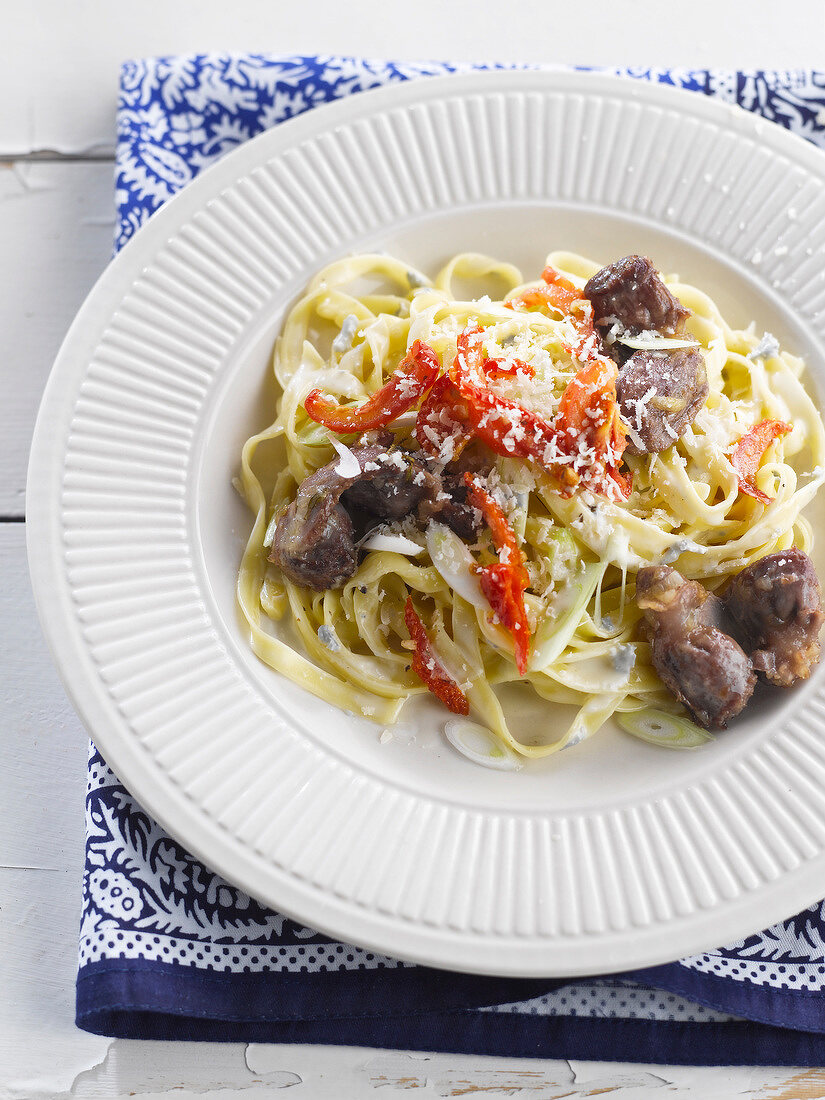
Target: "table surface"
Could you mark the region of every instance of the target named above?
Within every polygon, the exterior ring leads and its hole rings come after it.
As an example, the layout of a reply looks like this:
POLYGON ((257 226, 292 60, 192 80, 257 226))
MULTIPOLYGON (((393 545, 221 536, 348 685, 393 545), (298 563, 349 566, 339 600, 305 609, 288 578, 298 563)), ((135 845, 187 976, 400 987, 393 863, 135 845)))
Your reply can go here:
POLYGON ((6 425, 0 436, 0 684, 0 991, 0 1100, 69 1097, 215 1097, 268 1096, 288 1086, 296 1100, 351 1100, 414 1088, 416 1098, 495 1094, 544 1100, 612 1094, 625 1100, 658 1096, 782 1100, 825 1098, 825 1069, 701 1068, 456 1056, 328 1047, 116 1041, 79 1032, 72 1022, 83 839, 83 801, 87 736, 65 696, 37 625, 25 559, 25 471, 35 413, 54 355, 77 308, 108 261, 114 227, 112 154, 118 65, 126 57, 197 50, 257 50, 290 53, 326 52, 412 60, 426 57, 577 64, 747 68, 825 68, 822 52, 825 10, 818 0, 776 6, 773 0, 695 0, 677 9, 656 0, 595 0, 571 5, 552 0, 451 0, 417 0, 413 6, 393 0, 320 0, 288 8, 265 0, 171 4, 164 0, 113 6, 106 0, 32 0, 4 11, 0 56, 0 323, 4 346, 0 369, 6 425))

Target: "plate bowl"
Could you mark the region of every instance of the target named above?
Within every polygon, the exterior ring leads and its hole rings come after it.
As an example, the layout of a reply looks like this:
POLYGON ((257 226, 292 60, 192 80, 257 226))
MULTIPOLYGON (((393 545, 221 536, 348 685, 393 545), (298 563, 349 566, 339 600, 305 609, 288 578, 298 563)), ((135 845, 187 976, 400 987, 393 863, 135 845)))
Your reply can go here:
MULTIPOLYGON (((609 728, 583 745, 510 774, 479 769, 454 752, 441 736, 444 714, 426 702, 413 711, 414 739, 379 741, 380 727, 332 708, 258 662, 249 648, 234 602, 234 581, 251 518, 232 487, 243 440, 274 417, 268 359, 286 310, 315 271, 342 254, 383 249, 432 274, 456 251, 482 251, 537 273, 550 249, 569 249, 603 262, 637 251, 709 293, 735 328, 754 320, 809 363, 811 385, 822 384, 825 228, 822 155, 784 132, 696 95, 589 74, 501 73, 465 75, 388 88, 304 116, 245 145, 204 174, 153 218, 103 275, 65 341, 47 388, 35 433, 28 488, 30 558, 40 617, 68 690, 104 756, 145 807, 195 854, 249 893, 316 928, 370 948, 429 965, 518 976, 576 975, 652 965, 752 932, 819 898, 825 876, 825 767, 822 677, 759 702, 729 731, 695 754, 664 753, 609 728)), ((558 723, 561 709, 545 705, 523 715, 524 723, 558 723)))

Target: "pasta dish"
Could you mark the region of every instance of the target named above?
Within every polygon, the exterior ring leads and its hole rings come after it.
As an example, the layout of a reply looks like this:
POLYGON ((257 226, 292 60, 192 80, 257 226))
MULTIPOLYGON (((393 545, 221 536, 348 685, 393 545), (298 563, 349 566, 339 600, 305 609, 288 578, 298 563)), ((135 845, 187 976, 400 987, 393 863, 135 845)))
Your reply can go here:
POLYGON ((272 355, 278 396, 275 420, 243 446, 239 485, 255 517, 238 576, 238 600, 255 653, 274 669, 334 705, 391 727, 408 697, 429 692, 440 701, 451 741, 471 758, 503 768, 571 746, 595 734, 612 717, 629 733, 671 747, 696 747, 745 708, 759 682, 787 687, 808 676, 819 655, 820 596, 810 557, 813 533, 802 512, 824 480, 825 429, 802 380, 804 364, 755 327, 733 329, 702 289, 660 275, 648 258, 630 255, 603 267, 576 254, 555 252, 538 280, 526 283, 513 265, 468 252, 454 257, 433 280, 386 254, 342 258, 319 273, 289 313, 272 355), (503 699, 507 686, 577 709, 561 737, 513 727, 503 699))

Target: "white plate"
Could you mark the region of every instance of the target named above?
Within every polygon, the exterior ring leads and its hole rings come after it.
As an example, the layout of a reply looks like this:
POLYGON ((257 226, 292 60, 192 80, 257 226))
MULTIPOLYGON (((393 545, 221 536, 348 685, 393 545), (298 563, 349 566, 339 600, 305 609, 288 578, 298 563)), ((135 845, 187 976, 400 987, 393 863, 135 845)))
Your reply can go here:
POLYGON ((149 812, 200 858, 253 895, 309 925, 376 950, 437 966, 513 975, 577 975, 654 964, 734 939, 792 913, 825 893, 825 706, 822 674, 749 715, 695 755, 659 751, 614 731, 517 773, 489 772, 468 763, 443 741, 436 707, 412 744, 379 743, 379 729, 322 704, 258 662, 248 648, 234 609, 234 576, 250 520, 231 487, 243 438, 273 415, 265 365, 285 309, 314 271, 347 252, 382 247, 432 272, 457 249, 484 250, 536 273, 550 248, 570 248, 604 261, 638 250, 712 294, 735 325, 754 319, 808 359, 815 382, 822 383, 825 294, 825 161, 819 152, 775 127, 696 95, 593 75, 532 72, 465 75, 395 86, 307 114, 235 150, 160 211, 113 262, 86 302, 64 343, 46 390, 36 429, 28 483, 29 549, 40 617, 69 692, 103 754, 149 812))

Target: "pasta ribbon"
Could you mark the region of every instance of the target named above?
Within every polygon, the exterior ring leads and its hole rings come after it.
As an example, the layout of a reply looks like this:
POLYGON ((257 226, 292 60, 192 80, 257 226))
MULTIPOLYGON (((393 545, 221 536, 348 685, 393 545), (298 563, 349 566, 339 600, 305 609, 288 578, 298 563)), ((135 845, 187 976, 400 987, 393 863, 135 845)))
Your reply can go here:
POLYGON ((701 289, 668 276, 665 283, 691 315, 675 343, 703 355, 710 393, 690 426, 661 454, 629 453, 616 390, 617 364, 606 356, 582 288, 600 265, 571 252, 552 252, 540 278, 526 284, 514 266, 477 253, 458 254, 433 279, 392 256, 371 254, 348 257, 321 270, 287 315, 271 359, 278 397, 272 424, 244 443, 238 483, 254 517, 237 579, 237 599, 254 652, 273 669, 337 707, 389 725, 412 697, 435 693, 453 713, 472 716, 502 747, 502 756, 544 757, 596 734, 612 716, 638 736, 689 745, 693 734, 681 718, 667 719, 675 705, 653 669, 634 596, 637 570, 664 561, 715 590, 758 557, 794 545, 808 552, 814 533, 801 513, 825 480, 825 427, 802 381, 804 364, 751 327, 736 328, 701 289), (417 452, 426 466, 452 476, 473 506, 488 526, 477 542, 459 536, 438 513, 426 524, 415 515, 383 523, 373 549, 362 549, 357 570, 340 589, 319 592, 295 586, 269 558, 277 523, 307 476, 338 459, 328 432, 348 437, 378 429, 392 433, 392 451, 417 452), (508 716, 513 695, 531 698, 548 721, 515 725, 508 716), (553 707, 575 707, 561 734, 551 732, 553 707))

